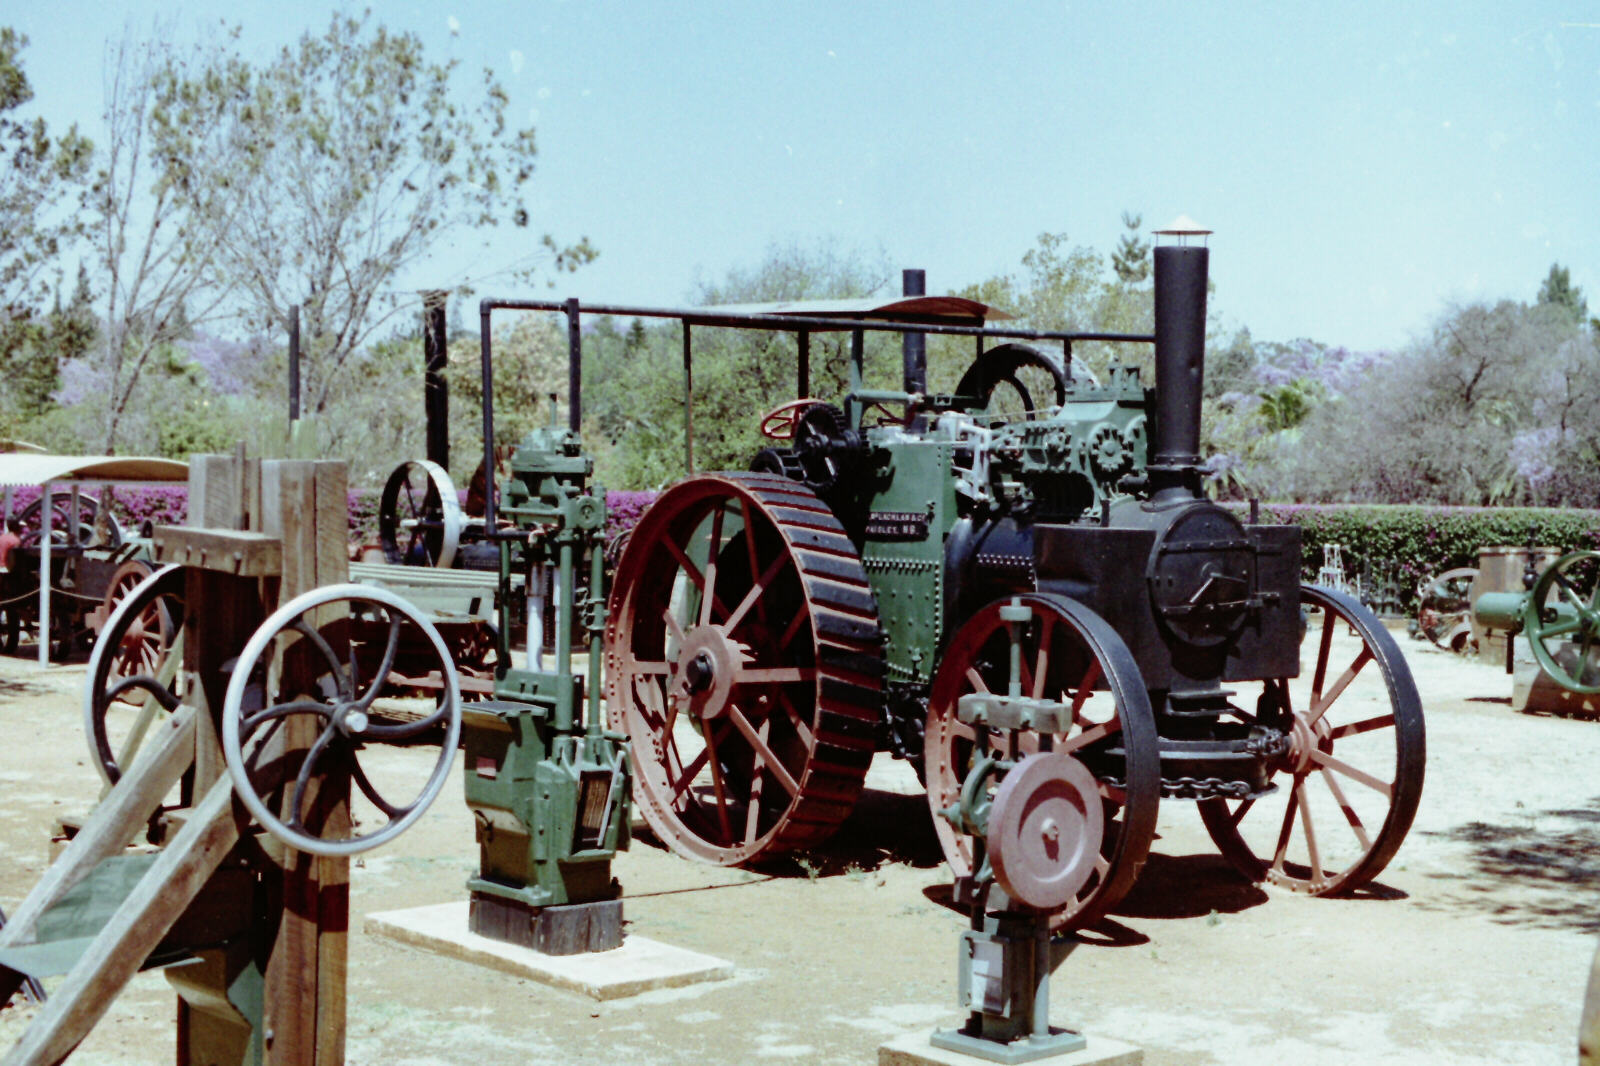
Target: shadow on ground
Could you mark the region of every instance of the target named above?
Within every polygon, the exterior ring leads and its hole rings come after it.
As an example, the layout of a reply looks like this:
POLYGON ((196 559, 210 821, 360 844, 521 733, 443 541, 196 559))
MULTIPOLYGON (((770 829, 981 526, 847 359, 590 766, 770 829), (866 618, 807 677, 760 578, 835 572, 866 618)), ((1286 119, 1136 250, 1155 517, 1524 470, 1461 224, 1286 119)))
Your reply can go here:
MULTIPOLYGON (((1077 940, 1098 946, 1127 947, 1148 943, 1150 937, 1115 920, 1119 918, 1169 919, 1193 919, 1218 914, 1234 914, 1269 901, 1269 897, 1259 886, 1247 881, 1217 854, 1170 856, 1152 852, 1129 894, 1113 910, 1113 915, 1077 932, 1077 940)), ((950 885, 934 885, 924 890, 924 895, 934 904, 965 914, 968 908, 956 901, 950 885)))
MULTIPOLYGON (((904 864, 923 869, 939 866, 944 860, 931 820, 925 795, 907 794, 864 788, 849 817, 824 844, 808 851, 774 856, 748 865, 752 872, 769 877, 816 879, 878 869, 884 865, 904 864)), ((664 847, 653 832, 645 828, 635 838, 648 845, 664 847)))
POLYGON ((1182 919, 1240 912, 1268 901, 1269 897, 1259 886, 1245 879, 1217 853, 1206 853, 1178 856, 1151 853, 1131 891, 1112 912, 1118 916, 1159 919, 1182 919))
POLYGON ((43 695, 48 689, 32 681, 0 676, 0 699, 15 698, 43 695))
POLYGON ((873 871, 884 865, 903 864, 925 869, 940 865, 945 861, 933 825, 925 795, 908 794, 864 788, 853 809, 838 831, 819 847, 803 853, 780 857, 755 865, 755 870, 776 876, 830 877, 854 871, 873 871))
POLYGON ((1439 872, 1432 875, 1448 889, 1418 903, 1430 909, 1473 911, 1497 923, 1591 934, 1600 932, 1600 796, 1579 807, 1548 810, 1529 815, 1526 824, 1496 824, 1474 821, 1428 836, 1469 846, 1471 866, 1469 873, 1439 872))

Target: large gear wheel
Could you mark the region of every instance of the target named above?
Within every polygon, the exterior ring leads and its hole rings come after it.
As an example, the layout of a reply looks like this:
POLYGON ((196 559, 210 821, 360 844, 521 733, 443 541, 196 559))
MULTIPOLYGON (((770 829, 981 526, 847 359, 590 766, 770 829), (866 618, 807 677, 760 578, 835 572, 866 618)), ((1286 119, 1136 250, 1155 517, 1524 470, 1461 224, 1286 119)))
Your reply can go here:
POLYGON ((794 435, 794 455, 798 458, 805 484, 821 496, 835 488, 854 465, 854 461, 860 452, 859 439, 850 431, 847 416, 838 408, 828 403, 816 403, 802 410, 796 420, 794 435))
POLYGON ((769 854, 816 845, 830 835, 851 811, 876 748, 882 715, 884 667, 876 606, 856 551, 827 507, 801 484, 768 474, 715 473, 692 477, 669 488, 642 517, 619 563, 608 606, 606 692, 610 725, 628 735, 635 763, 635 799, 662 844, 687 857, 722 865, 744 864, 769 854))

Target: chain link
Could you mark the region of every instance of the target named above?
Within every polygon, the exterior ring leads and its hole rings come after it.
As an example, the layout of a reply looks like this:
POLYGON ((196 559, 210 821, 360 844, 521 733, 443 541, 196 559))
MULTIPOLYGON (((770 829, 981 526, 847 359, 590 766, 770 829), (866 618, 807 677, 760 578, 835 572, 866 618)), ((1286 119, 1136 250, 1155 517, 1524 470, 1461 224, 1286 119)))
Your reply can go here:
MULTIPOLYGON (((1173 778, 1163 778, 1161 782, 1161 797, 1166 798, 1191 799, 1226 798, 1245 799, 1251 796, 1252 790, 1248 782, 1214 777, 1200 778, 1184 776, 1173 778)), ((1097 781, 1114 789, 1126 790, 1125 780, 1101 776, 1097 781)))

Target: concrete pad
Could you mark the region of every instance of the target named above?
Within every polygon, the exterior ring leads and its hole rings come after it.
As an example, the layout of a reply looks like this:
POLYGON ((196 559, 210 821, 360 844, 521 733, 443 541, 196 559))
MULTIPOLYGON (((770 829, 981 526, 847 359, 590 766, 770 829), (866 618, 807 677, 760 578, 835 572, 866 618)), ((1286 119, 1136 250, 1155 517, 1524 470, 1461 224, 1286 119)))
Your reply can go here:
POLYGON ((366 933, 605 1001, 638 995, 647 991, 731 978, 735 970, 731 963, 711 956, 663 944, 635 934, 627 934, 621 946, 611 951, 556 957, 475 934, 468 930, 468 901, 463 901, 369 914, 362 927, 366 933))
MULTIPOLYGON (((928 1033, 913 1033, 879 1046, 878 1066, 992 1066, 992 1060, 956 1051, 937 1048, 931 1045, 928 1033)), ((1043 1066, 1143 1066, 1143 1052, 1140 1048, 1103 1037, 1086 1036, 1087 1045, 1079 1051, 1033 1060, 1043 1066)))

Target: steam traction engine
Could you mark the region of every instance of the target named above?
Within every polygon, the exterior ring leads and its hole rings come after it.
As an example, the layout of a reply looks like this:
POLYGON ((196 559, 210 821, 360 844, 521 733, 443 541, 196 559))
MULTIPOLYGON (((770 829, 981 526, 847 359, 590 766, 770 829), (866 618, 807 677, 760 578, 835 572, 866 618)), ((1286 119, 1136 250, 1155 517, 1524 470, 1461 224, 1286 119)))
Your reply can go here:
POLYGON ((959 877, 970 877, 984 857, 956 812, 968 771, 980 762, 991 777, 1041 749, 1068 753, 1092 773, 1106 816, 1099 862, 1055 924, 1090 925, 1128 891, 1147 856, 1161 797, 1193 799, 1221 852, 1246 875, 1317 895, 1356 888, 1381 871, 1408 832, 1422 788, 1424 737, 1419 696, 1394 641, 1369 612, 1344 594, 1300 584, 1299 531, 1240 518, 1203 497, 1198 453, 1208 249, 1173 244, 1155 249, 1155 335, 1138 337, 1044 334, 947 325, 779 320, 770 315, 681 317, 685 323, 853 332, 856 374, 841 407, 804 398, 771 413, 762 428, 774 441, 745 472, 696 474, 666 489, 634 530, 618 566, 608 606, 606 680, 610 724, 631 738, 638 802, 653 829, 672 849, 704 861, 731 865, 822 842, 850 812, 875 751, 887 749, 918 762, 946 856, 959 877), (1157 388, 1144 389, 1136 368, 1113 368, 1104 384, 1073 379, 1068 368, 1075 338, 1154 342, 1157 388), (979 354, 951 396, 926 393, 917 345, 923 332, 978 334, 979 354), (861 334, 885 327, 909 333, 904 392, 860 387, 861 334), (985 339, 1020 336, 1062 342, 1067 357, 1015 340, 984 349, 985 339))

